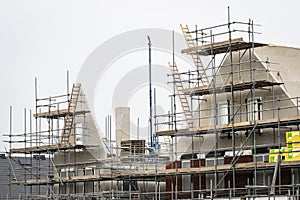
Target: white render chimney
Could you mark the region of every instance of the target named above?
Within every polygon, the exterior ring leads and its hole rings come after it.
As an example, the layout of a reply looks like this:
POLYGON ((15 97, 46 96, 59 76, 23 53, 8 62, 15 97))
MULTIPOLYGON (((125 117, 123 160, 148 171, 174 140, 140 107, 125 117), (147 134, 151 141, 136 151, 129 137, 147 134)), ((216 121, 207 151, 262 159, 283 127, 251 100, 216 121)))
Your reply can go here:
MULTIPOLYGON (((116 145, 119 149, 121 146, 121 141, 128 140, 130 140, 130 108, 128 107, 117 107, 115 110, 115 119, 116 141, 116 145)), ((119 156, 120 154, 121 150, 117 150, 119 156)))

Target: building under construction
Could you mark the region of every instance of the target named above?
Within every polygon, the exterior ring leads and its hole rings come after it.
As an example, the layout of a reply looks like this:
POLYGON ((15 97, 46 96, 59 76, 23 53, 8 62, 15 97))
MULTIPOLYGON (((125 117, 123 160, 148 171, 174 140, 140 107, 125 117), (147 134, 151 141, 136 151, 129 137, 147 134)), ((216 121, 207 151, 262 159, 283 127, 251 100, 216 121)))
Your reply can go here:
POLYGON ((255 42, 258 26, 253 21, 243 22, 229 22, 206 28, 196 28, 192 31, 186 26, 180 25, 188 47, 181 52, 191 56, 196 70, 182 72, 174 59, 169 63, 170 71, 174 93, 171 97, 172 106, 169 113, 162 115, 156 115, 156 106, 154 102, 154 145, 150 145, 144 140, 130 140, 129 108, 116 108, 116 139, 111 139, 111 115, 106 118, 106 129, 104 137, 99 134, 81 84, 77 82, 67 94, 44 98, 39 98, 36 91, 36 108, 32 118, 25 119, 25 124, 30 124, 23 133, 9 133, 10 148, 8 154, 9 162, 14 162, 13 155, 23 155, 26 165, 10 165, 10 190, 16 185, 24 186, 23 193, 17 196, 22 199, 207 199, 222 198, 251 199, 258 198, 299 199, 300 175, 300 125, 298 80, 300 57, 300 49, 255 42), (41 170, 40 156, 46 157, 48 165, 41 170), (19 177, 16 171, 23 172, 19 177))

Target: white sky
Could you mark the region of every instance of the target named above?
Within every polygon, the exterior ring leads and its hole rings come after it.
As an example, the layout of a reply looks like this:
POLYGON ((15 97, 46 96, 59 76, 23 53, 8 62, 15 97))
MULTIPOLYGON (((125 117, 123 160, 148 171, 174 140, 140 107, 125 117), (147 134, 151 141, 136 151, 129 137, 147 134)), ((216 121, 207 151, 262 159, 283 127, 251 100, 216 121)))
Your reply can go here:
MULTIPOLYGON (((34 76, 39 79, 39 96, 43 97, 58 94, 65 93, 66 71, 70 69, 70 83, 74 82, 81 66, 92 51, 102 43, 111 37, 127 31, 143 28, 159 28, 180 31, 179 23, 187 24, 192 27, 196 24, 200 27, 204 27, 224 23, 227 19, 227 6, 230 6, 232 20, 239 21, 246 21, 250 18, 263 26, 259 29, 263 33, 259 38, 259 42, 271 43, 289 46, 300 47, 300 30, 298 22, 300 18, 300 2, 291 0, 279 1, 258 0, 246 1, 237 0, 233 1, 211 0, 204 1, 194 0, 186 1, 182 0, 164 1, 160 0, 144 1, 140 0, 120 1, 113 0, 107 1, 49 0, 0 0, 0 65, 1 69, 0 78, 1 101, 0 108, 0 134, 7 133, 9 129, 9 106, 12 105, 14 109, 14 131, 21 131, 23 127, 23 108, 34 109, 34 76)), ((0 152, 6 144, 2 143, 3 137, 0 137, 0 152)))

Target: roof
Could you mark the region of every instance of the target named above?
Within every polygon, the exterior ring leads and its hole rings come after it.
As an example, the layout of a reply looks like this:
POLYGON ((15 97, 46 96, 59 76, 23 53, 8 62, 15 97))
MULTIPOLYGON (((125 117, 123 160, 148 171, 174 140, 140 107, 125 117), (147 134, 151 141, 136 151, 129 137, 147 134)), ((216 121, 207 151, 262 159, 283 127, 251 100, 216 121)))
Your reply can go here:
MULTIPOLYGON (((0 199, 6 199, 9 195, 9 167, 12 166, 15 177, 12 177, 16 180, 23 180, 24 178, 24 171, 23 167, 26 167, 28 170, 35 166, 37 161, 34 159, 32 159, 32 164, 33 166, 30 165, 31 161, 29 157, 12 157, 10 163, 10 159, 7 157, 1 157, 0 160, 0 199)), ((12 185, 11 192, 12 190, 11 196, 12 194, 11 199, 19 199, 19 195, 23 195, 24 193, 24 186, 22 185, 12 185)), ((48 169, 47 165, 48 167, 49 161, 47 157, 45 160, 39 160, 40 165, 41 173, 46 175, 46 172, 48 169)), ((41 186, 41 193, 39 194, 46 194, 47 190, 47 186, 41 186)), ((33 194, 31 195, 33 195, 37 194, 35 188, 33 188, 32 192, 33 194)), ((27 178, 30 178, 30 172, 27 172, 27 178)), ((27 193, 29 193, 29 189, 27 187, 27 193)))

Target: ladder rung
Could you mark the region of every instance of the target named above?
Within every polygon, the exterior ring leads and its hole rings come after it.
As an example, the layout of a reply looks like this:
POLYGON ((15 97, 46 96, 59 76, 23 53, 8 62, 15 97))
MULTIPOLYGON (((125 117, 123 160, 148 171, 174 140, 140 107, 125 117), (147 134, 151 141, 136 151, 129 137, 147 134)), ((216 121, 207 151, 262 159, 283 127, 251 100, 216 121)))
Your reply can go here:
POLYGON ((189 108, 188 110, 186 106, 186 108, 182 110, 186 111, 184 112, 189 112, 189 108))

